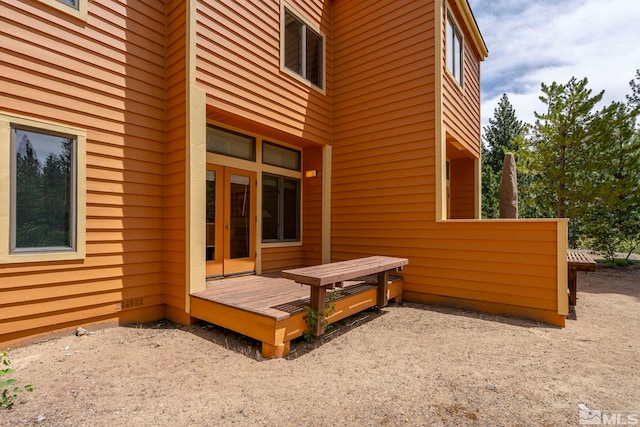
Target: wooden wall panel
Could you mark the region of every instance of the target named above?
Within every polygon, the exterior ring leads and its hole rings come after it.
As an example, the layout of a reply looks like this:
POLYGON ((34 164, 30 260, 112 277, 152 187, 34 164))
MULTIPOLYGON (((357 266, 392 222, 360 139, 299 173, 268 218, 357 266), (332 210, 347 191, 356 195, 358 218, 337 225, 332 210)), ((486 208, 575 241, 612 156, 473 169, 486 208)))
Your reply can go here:
POLYGON ((322 263, 322 183, 324 172, 322 162, 322 148, 318 147, 310 147, 303 150, 303 179, 302 222, 303 265, 316 265, 322 263), (304 171, 315 170, 318 176, 312 177, 305 177, 304 171))
MULTIPOLYGON (((443 90, 443 121, 446 131, 477 159, 480 155, 480 57, 471 44, 471 36, 468 29, 464 27, 464 22, 458 9, 453 6, 454 2, 447 2, 450 7, 449 11, 453 14, 460 29, 463 33, 464 42, 463 63, 463 84, 461 88, 451 75, 446 68, 445 42, 443 42, 443 90)), ((443 17, 442 39, 446 41, 446 9, 442 9, 443 17)))
MULTIPOLYGON (((197 85, 207 92, 207 103, 226 115, 241 117, 246 123, 237 124, 241 128, 258 129, 247 122, 261 125, 301 138, 323 144, 329 143, 331 139, 331 61, 327 61, 326 95, 280 70, 280 1, 247 0, 242 2, 226 1, 198 1, 197 6, 197 85)), ((327 40, 327 52, 331 53, 331 32, 329 26, 329 1, 292 1, 287 3, 296 11, 321 29, 327 40)))
POLYGON ((426 229, 434 216, 435 133, 434 20, 433 4, 408 1, 378 1, 373 5, 365 1, 335 2, 334 43, 334 127, 332 206, 332 258, 336 260, 376 254, 383 255, 404 254, 408 239, 398 238, 395 232, 400 225, 416 232, 426 229))
POLYGON ((282 247, 262 248, 262 273, 268 273, 277 272, 289 268, 294 268, 303 266, 303 251, 301 246, 286 246, 282 247))
POLYGON ((187 129, 186 116, 187 112, 186 75, 186 50, 187 46, 186 23, 187 15, 185 2, 178 0, 169 0, 167 4, 167 106, 167 135, 165 169, 164 256, 165 289, 167 309, 166 314, 169 319, 182 323, 188 323, 185 313, 186 283, 187 268, 186 263, 186 170, 187 129))
POLYGON ((470 219, 474 218, 474 207, 475 195, 474 190, 475 168, 473 159, 456 159, 450 161, 450 189, 451 193, 450 215, 452 219, 470 219))
POLYGON ((88 17, 86 24, 39 2, 0 2, 0 110, 30 118, 70 125, 87 130, 87 180, 86 259, 77 261, 0 265, 0 342, 54 329, 100 321, 150 320, 164 317, 162 213, 164 201, 164 55, 165 13, 163 1, 111 1, 89 2, 88 17))

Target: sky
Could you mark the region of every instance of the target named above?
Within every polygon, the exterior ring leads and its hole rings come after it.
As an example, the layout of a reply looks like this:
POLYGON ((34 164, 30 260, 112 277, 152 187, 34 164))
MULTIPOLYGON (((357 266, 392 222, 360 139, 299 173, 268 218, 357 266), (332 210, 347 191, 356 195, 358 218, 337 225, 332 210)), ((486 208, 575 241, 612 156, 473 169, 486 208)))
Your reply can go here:
POLYGON ((506 92, 519 120, 533 124, 535 120, 534 111, 541 113, 546 109, 539 99, 541 93, 541 83, 567 83, 572 76, 578 79, 587 78, 593 95, 605 90, 603 105, 615 101, 626 101, 625 95, 630 93, 629 83, 635 76, 636 70, 640 68, 640 0, 468 0, 490 54, 481 65, 481 103, 482 127, 487 126, 502 94, 506 92))

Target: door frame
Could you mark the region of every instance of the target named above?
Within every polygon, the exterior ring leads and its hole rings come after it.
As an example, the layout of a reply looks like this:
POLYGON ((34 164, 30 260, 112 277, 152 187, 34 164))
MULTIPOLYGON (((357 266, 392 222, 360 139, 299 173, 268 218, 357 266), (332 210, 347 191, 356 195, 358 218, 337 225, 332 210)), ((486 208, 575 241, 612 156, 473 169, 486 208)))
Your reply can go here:
MULTIPOLYGON (((256 236, 257 177, 256 172, 244 169, 223 166, 207 162, 206 170, 216 172, 215 193, 216 198, 214 219, 214 259, 206 262, 206 277, 223 277, 241 274, 254 274, 256 270, 256 236), (245 176, 249 178, 249 186, 250 190, 248 219, 249 223, 249 249, 249 256, 241 258, 231 258, 231 211, 232 205, 230 185, 231 181, 231 175, 245 176)), ((208 235, 210 223, 206 223, 206 232, 208 235)))

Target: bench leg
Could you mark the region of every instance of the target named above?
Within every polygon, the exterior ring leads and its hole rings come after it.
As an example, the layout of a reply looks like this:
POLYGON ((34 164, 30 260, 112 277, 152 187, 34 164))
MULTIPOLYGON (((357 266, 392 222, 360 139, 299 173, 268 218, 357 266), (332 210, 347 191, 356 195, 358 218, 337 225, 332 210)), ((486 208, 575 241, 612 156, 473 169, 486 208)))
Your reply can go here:
POLYGON ((264 358, 280 358, 285 357, 289 354, 290 350, 290 341, 286 341, 275 346, 265 342, 262 342, 262 349, 261 353, 264 358))
POLYGON ((325 330, 324 322, 324 318, 326 305, 326 289, 322 287, 315 286, 311 286, 310 308, 317 314, 317 319, 315 327, 310 331, 312 335, 319 336, 323 334, 325 330))
POLYGON ((577 297, 577 271, 572 269, 568 270, 568 277, 569 299, 569 305, 574 306, 576 305, 577 297))
POLYGON ((388 271, 378 273, 377 277, 378 281, 377 296, 377 304, 379 307, 383 307, 387 306, 388 302, 388 271))

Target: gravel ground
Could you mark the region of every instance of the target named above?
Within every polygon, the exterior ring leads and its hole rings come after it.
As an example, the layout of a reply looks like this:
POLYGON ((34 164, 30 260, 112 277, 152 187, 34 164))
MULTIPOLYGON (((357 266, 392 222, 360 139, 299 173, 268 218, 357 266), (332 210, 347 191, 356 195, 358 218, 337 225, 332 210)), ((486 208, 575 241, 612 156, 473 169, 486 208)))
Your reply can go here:
POLYGON ((12 410, 0 410, 0 426, 372 426, 550 426, 579 425, 579 407, 602 411, 605 421, 637 422, 640 409, 640 264, 613 269, 601 267, 594 273, 578 273, 578 304, 563 329, 528 321, 457 310, 408 304, 390 306, 379 312, 369 311, 344 320, 326 337, 312 344, 295 341, 288 359, 262 360, 257 342, 205 323, 182 327, 166 322, 93 330, 85 336, 60 336, 11 350, 10 356, 20 384, 33 383, 36 391, 22 394, 12 410))

